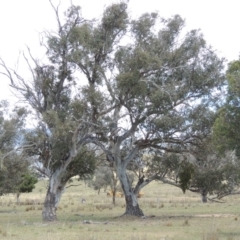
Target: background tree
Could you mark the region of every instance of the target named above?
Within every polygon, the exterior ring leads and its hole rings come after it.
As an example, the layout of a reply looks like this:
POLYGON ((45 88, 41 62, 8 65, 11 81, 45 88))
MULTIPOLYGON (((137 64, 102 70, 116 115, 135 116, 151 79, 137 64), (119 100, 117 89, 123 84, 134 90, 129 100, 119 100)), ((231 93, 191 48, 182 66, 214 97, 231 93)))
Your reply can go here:
POLYGON ((202 202, 207 202, 208 199, 212 201, 218 201, 215 199, 220 199, 228 195, 239 193, 239 183, 240 178, 239 171, 239 161, 234 152, 228 152, 224 157, 219 155, 213 148, 213 145, 208 137, 204 145, 197 147, 199 148, 194 147, 187 153, 168 153, 145 156, 145 168, 142 172, 141 175, 146 177, 149 180, 156 180, 182 189, 184 193, 188 190, 200 194, 202 202))
POLYGON ((240 167, 240 163, 238 159, 235 154, 235 151, 229 151, 225 153, 225 156, 221 156, 216 150, 211 137, 209 136, 204 142, 202 147, 198 149, 195 148, 193 152, 192 158, 196 160, 192 162, 194 166, 194 170, 192 172, 191 178, 188 184, 188 189, 191 191, 200 193, 202 197, 202 202, 207 202, 207 197, 208 193, 211 197, 210 196, 209 200, 220 199, 228 195, 233 194, 239 191, 239 183, 240 177, 239 173, 240 167))
POLYGON ((107 188, 112 185, 112 174, 111 169, 107 166, 99 166, 95 171, 94 178, 91 182, 90 184, 94 189, 98 191, 98 195, 103 187, 105 193, 107 189, 107 188))
POLYGON ((22 146, 22 143, 25 131, 25 119, 27 115, 26 109, 22 108, 16 108, 11 110, 7 101, 2 101, 0 104, 0 159, 1 163, 0 168, 0 194, 17 193, 17 201, 19 200, 19 196, 21 192, 28 192, 32 191, 37 180, 33 175, 31 168, 32 161, 24 154, 24 150, 33 147, 29 145, 22 146), (27 185, 27 178, 30 182, 31 179, 32 183, 27 185))
MULTIPOLYGON (((16 107, 12 109, 10 107, 8 102, 4 100, 0 102, 0 154, 1 166, 3 162, 3 161, 7 156, 13 154, 11 153, 21 152, 22 148, 20 147, 23 140, 23 136, 25 132, 25 123, 26 117, 28 113, 26 109, 22 107, 16 107)), ((32 146, 24 146, 24 148, 27 148, 32 146)))
POLYGON ((64 24, 61 24, 57 9, 52 5, 58 24, 58 31, 56 33, 45 33, 46 42, 43 43, 47 49, 46 54, 49 60, 47 64, 42 63, 33 57, 28 48, 29 57, 23 55, 29 67, 32 75, 31 81, 26 80, 16 72, 9 69, 2 60, 1 65, 5 72, 2 72, 10 79, 12 88, 16 90, 33 109, 37 118, 36 127, 27 131, 24 140, 24 144, 33 144, 34 148, 29 149, 25 152, 30 156, 34 157, 37 162, 35 165, 37 170, 49 178, 49 185, 44 203, 42 214, 44 220, 56 220, 56 209, 67 182, 72 176, 94 173, 94 152, 89 150, 85 145, 86 135, 88 133, 89 127, 85 124, 88 120, 87 116, 82 118, 87 112, 86 106, 81 96, 73 97, 71 91, 74 84, 74 80, 72 74, 71 64, 68 60, 71 50, 68 43, 70 32, 75 25, 83 21, 79 14, 79 8, 72 6, 65 14, 66 20, 64 24))
POLYGON ((25 193, 32 192, 32 191, 35 187, 35 185, 38 181, 38 180, 34 173, 30 171, 25 172, 27 173, 22 174, 22 178, 19 184, 18 183, 17 194, 17 202, 19 205, 19 198, 21 193, 25 193))
POLYGON ((222 154, 230 150, 235 150, 238 157, 240 156, 240 136, 239 131, 240 109, 240 60, 235 60, 237 61, 230 62, 227 70, 226 75, 228 86, 226 102, 223 106, 219 111, 218 116, 214 124, 213 129, 213 134, 215 145, 218 151, 222 154))
MULTIPOLYGON (((113 205, 117 204, 116 203, 116 196, 118 192, 121 192, 122 194, 122 189, 120 184, 119 179, 114 168, 108 165, 103 165, 105 166, 100 166, 96 169, 93 180, 92 179, 91 184, 95 190, 98 190, 98 194, 100 193, 100 189, 103 188, 104 188, 104 192, 106 192, 107 188, 110 188, 110 191, 108 191, 109 196, 111 196, 113 205)), ((131 183, 135 182, 134 181, 134 176, 135 176, 132 171, 128 171, 128 176, 130 180, 131 183)))
POLYGON ((97 189, 99 194, 101 188, 104 188, 105 190, 104 192, 106 192, 106 188, 110 187, 110 191, 112 194, 112 201, 115 206, 115 204, 116 192, 120 190, 119 187, 120 187, 119 184, 116 174, 112 168, 108 166, 100 166, 102 167, 98 167, 95 173, 95 177, 93 181, 92 180, 92 185, 96 191, 97 189))
POLYGON ((17 154, 10 154, 12 155, 4 159, 2 169, 1 167, 0 194, 2 195, 11 193, 16 194, 17 200, 17 204, 21 203, 20 202, 19 198, 21 193, 32 192, 38 180, 31 168, 31 163, 28 159, 27 161, 27 156, 20 156, 17 154))
POLYGON ((205 141, 205 145, 201 149, 196 149, 191 156, 191 161, 186 162, 181 171, 181 175, 178 176, 181 184, 182 182, 181 188, 184 190, 188 189, 189 191, 200 193, 201 195, 202 202, 207 202, 207 198, 213 201, 215 199, 220 199, 228 195, 235 194, 239 191, 239 183, 240 178, 239 171, 240 167, 238 158, 236 156, 234 151, 230 151, 226 152, 225 156, 219 155, 214 148, 210 138, 205 141), (184 178, 184 176, 188 176, 190 174, 188 179, 184 178), (186 179, 185 183, 182 179, 186 179))

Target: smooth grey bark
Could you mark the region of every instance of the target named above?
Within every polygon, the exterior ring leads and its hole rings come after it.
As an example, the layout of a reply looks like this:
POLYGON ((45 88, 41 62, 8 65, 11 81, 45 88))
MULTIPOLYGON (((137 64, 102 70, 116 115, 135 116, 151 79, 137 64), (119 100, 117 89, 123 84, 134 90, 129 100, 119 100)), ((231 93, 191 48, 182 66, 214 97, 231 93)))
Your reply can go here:
POLYGON ((118 181, 116 173, 113 171, 112 172, 113 187, 113 192, 112 201, 114 206, 116 203, 116 199, 117 187, 117 183, 118 181))
POLYGON ((42 216, 43 221, 55 221, 57 220, 57 216, 56 211, 62 195, 65 189, 65 187, 66 183, 62 181, 61 176, 62 178, 63 172, 63 171, 61 168, 57 170, 52 175, 49 180, 49 185, 45 199, 43 207, 42 216))
POLYGON ((123 215, 143 216, 144 216, 143 212, 140 208, 138 203, 136 195, 135 195, 128 178, 125 167, 122 164, 121 166, 117 166, 117 172, 119 179, 121 183, 122 189, 124 193, 125 197, 126 206, 126 210, 124 214, 123 215))

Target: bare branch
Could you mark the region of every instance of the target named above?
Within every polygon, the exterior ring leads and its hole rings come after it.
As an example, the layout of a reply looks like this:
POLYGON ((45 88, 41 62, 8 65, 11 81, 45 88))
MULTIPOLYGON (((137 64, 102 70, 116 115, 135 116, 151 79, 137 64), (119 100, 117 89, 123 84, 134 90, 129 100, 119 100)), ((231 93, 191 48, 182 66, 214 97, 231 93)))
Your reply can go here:
POLYGON ((59 7, 61 3, 61 1, 59 1, 59 5, 58 3, 57 7, 55 7, 51 0, 49 0, 50 4, 52 7, 55 13, 58 24, 59 31, 59 35, 63 34, 62 33, 62 26, 59 15, 59 7))

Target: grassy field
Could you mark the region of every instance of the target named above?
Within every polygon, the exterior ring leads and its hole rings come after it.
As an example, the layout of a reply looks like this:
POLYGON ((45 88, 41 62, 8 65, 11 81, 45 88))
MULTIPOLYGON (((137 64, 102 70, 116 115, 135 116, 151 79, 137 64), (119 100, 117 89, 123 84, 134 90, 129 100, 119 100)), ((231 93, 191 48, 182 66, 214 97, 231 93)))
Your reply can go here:
POLYGON ((138 201, 147 218, 119 217, 125 211, 124 199, 118 197, 116 206, 112 206, 111 199, 102 191, 98 196, 97 191, 88 188, 82 181, 80 186, 68 188, 64 194, 57 212, 59 221, 52 223, 44 223, 41 219, 41 215, 42 205, 46 190, 46 183, 42 180, 37 185, 32 193, 24 194, 20 196, 21 205, 16 205, 16 198, 14 195, 2 196, 0 199, 0 239, 37 240, 66 240, 70 239, 89 240, 121 240, 125 239, 134 240, 171 240, 175 239, 180 240, 193 240, 197 239, 208 240, 215 240, 220 239, 235 240, 240 239, 240 196, 237 195, 226 198, 224 203, 211 203, 201 204, 199 195, 187 192, 185 195, 179 189, 160 183, 154 183, 143 189, 145 195, 138 201), (86 199, 85 203, 80 202, 82 198, 86 199))

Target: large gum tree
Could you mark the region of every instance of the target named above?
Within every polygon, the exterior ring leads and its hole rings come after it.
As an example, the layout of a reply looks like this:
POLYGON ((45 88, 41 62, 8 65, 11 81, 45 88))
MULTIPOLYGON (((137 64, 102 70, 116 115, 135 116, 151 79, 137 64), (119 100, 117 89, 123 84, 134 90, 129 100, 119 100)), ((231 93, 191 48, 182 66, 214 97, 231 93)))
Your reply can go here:
MULTIPOLYGON (((153 176, 146 179, 142 176, 134 188, 132 188, 126 170, 133 165, 138 168, 142 167, 140 156, 148 151, 156 151, 160 154, 167 152, 181 152, 188 151, 188 146, 200 144, 201 140, 205 137, 204 124, 207 119, 200 119, 216 96, 216 89, 222 85, 224 79, 222 74, 223 62, 206 43, 199 31, 193 30, 185 34, 183 33, 184 21, 181 17, 177 15, 170 19, 160 19, 156 13, 144 14, 138 19, 131 21, 126 12, 127 5, 123 3, 113 5, 106 9, 100 24, 94 25, 90 23, 76 27, 72 40, 74 52, 73 61, 91 83, 91 77, 95 76, 100 84, 98 88, 94 90, 94 97, 104 96, 105 101, 112 110, 101 116, 97 114, 98 135, 92 138, 92 142, 101 147, 119 177, 126 201, 126 214, 142 216, 143 212, 140 208, 136 196, 141 188, 157 177, 153 176), (123 27, 122 31, 114 28, 115 24, 123 27), (95 58, 98 62, 95 68, 91 67, 95 58), (114 39, 110 36, 119 36, 114 39)), ((92 104, 96 109, 96 113, 101 111, 104 107, 98 99, 98 104, 92 104)), ((94 87, 87 90, 92 91, 94 87)))
POLYGON ((91 115, 81 93, 74 96, 72 91, 75 81, 72 75, 74 70, 68 59, 71 51, 69 44, 69 35, 75 25, 83 21, 79 14, 79 8, 72 6, 65 14, 65 20, 62 25, 57 8, 52 5, 55 12, 58 25, 58 30, 54 33, 44 32, 45 40, 43 43, 47 50, 46 55, 48 59, 47 63, 42 63, 31 55, 30 49, 28 49, 28 55, 24 53, 24 58, 30 70, 31 78, 30 80, 20 75, 15 71, 8 68, 2 59, 1 64, 3 70, 3 74, 9 78, 11 87, 32 107, 36 119, 35 126, 27 130, 24 139, 24 144, 30 144, 35 146, 30 149, 26 149, 26 153, 34 158, 36 162, 34 166, 41 174, 49 178, 49 184, 44 203, 42 214, 43 220, 49 221, 53 221, 57 219, 56 210, 68 180, 72 177, 77 175, 92 174, 95 168, 95 153, 87 145, 88 132, 91 132, 92 126, 89 117, 91 115))
POLYGON ((32 79, 31 83, 8 68, 2 60, 1 64, 10 80, 12 87, 22 94, 27 101, 35 110, 39 120, 39 125, 26 139, 30 142, 36 142, 36 148, 32 149, 35 156, 38 151, 39 159, 50 177, 50 182, 43 210, 43 220, 56 220, 56 206, 64 189, 66 176, 71 172, 69 168, 75 159, 84 159, 81 163, 89 165, 89 161, 82 153, 91 154, 88 149, 94 145, 104 151, 107 160, 116 171, 125 195, 126 205, 125 214, 143 216, 143 212, 139 206, 136 196, 141 187, 152 181, 141 177, 133 189, 126 170, 134 165, 141 169, 141 153, 156 150, 163 152, 170 151, 175 152, 184 151, 186 146, 190 144, 197 144, 201 139, 194 127, 195 120, 201 117, 201 108, 207 107, 215 88, 221 85, 223 78, 221 73, 223 62, 206 43, 199 31, 193 30, 185 34, 182 30, 184 26, 184 20, 177 15, 169 19, 162 19, 155 13, 147 13, 134 20, 128 15, 126 3, 120 2, 109 6, 104 11, 100 20, 89 21, 81 18, 80 7, 71 6, 65 14, 65 21, 63 25, 59 16, 58 8, 53 7, 58 24, 58 29, 56 33, 48 32, 46 38, 47 55, 49 62, 45 64, 41 64, 29 54, 35 66, 31 67, 32 79), (73 89, 78 91, 73 98, 73 89))

